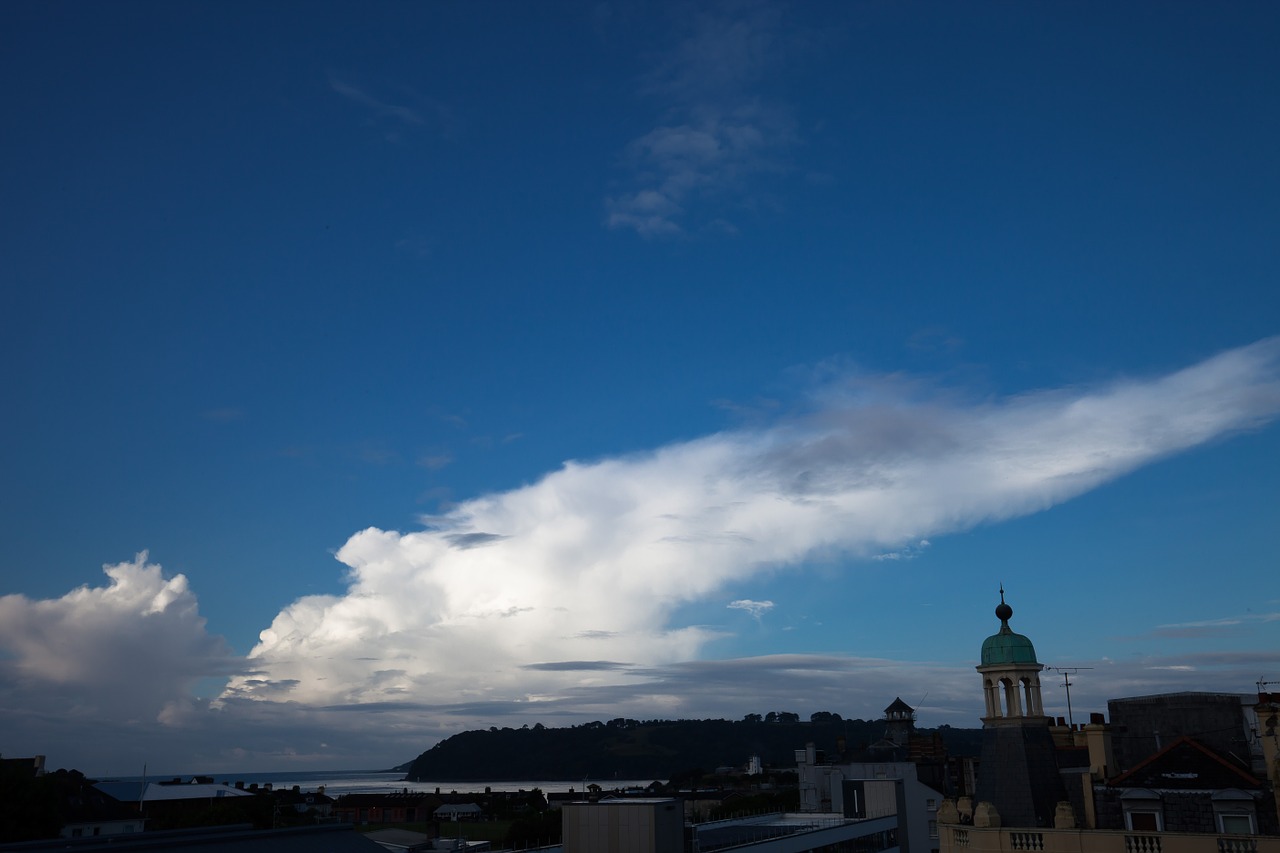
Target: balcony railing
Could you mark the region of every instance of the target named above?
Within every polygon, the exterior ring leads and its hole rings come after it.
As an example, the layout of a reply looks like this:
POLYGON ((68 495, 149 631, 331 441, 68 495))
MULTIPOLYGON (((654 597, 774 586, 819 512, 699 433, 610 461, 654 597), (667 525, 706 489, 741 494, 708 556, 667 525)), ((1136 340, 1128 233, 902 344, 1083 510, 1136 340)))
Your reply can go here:
POLYGON ((1225 836, 1218 838, 1218 849, 1219 853, 1257 853, 1259 846, 1256 838, 1237 836, 1225 836))
POLYGON ((1011 853, 1025 851, 1036 853, 1280 853, 1280 836, 1219 835, 1214 833, 1136 832, 1119 830, 984 828, 969 826, 946 825, 941 828, 942 852, 959 851, 966 853, 1011 853))
POLYGON ((1015 851, 1044 851, 1044 837, 1042 832, 1029 832, 1011 831, 1009 840, 1011 849, 1015 851))

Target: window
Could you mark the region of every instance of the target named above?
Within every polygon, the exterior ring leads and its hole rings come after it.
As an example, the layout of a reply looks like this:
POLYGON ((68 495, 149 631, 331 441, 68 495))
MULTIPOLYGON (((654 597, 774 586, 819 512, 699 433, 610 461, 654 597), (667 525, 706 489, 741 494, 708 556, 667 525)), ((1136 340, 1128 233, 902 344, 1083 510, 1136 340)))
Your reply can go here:
POLYGON ((1251 835, 1257 832, 1255 801, 1251 793, 1238 789, 1224 789, 1216 791, 1211 795, 1216 825, 1219 831, 1225 834, 1242 834, 1251 835))
POLYGON ((1159 793, 1155 790, 1134 788, 1123 791, 1120 796, 1124 814, 1126 828, 1132 831, 1145 832, 1159 832, 1164 830, 1163 819, 1163 804, 1159 793))
POLYGON ((938 825, 936 820, 928 820, 928 834, 930 838, 938 838, 938 825))
POLYGON ((928 798, 926 804, 927 810, 932 812, 937 810, 937 802, 935 798, 928 798))
POLYGON ((1242 834, 1249 835, 1254 834, 1252 815, 1242 812, 1238 813, 1218 813, 1220 831, 1225 834, 1242 834))

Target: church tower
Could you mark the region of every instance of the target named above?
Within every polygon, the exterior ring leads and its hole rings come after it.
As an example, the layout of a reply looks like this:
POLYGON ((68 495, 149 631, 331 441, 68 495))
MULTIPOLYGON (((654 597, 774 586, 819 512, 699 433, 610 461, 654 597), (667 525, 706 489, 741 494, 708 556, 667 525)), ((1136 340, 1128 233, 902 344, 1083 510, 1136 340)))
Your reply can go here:
POLYGON ((994 613, 1001 623, 999 630, 984 641, 981 651, 981 664, 976 667, 982 678, 986 712, 983 718, 983 737, 975 801, 993 804, 1002 825, 1013 827, 1053 827, 1057 804, 1067 799, 1057 762, 1056 750, 1049 727, 1050 719, 1044 714, 1039 677, 1044 666, 1037 661, 1034 647, 1029 638, 1012 630, 1009 625, 1014 610, 1004 601, 1004 589, 1000 587, 1001 600, 994 613))

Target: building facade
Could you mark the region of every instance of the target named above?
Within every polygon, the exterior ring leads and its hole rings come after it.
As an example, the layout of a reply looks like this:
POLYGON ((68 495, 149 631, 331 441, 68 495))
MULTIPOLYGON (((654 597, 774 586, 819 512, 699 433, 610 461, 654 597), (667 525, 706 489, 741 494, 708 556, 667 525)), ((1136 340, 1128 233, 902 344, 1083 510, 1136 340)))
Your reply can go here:
POLYGON ((1256 704, 1234 694, 1180 693, 1111 701, 1111 725, 1099 713, 1083 726, 1054 725, 1044 714, 1038 679, 1040 669, 1031 640, 1008 627, 1012 612, 1001 589, 1000 630, 984 642, 979 667, 986 710, 975 797, 944 801, 939 813, 941 853, 1031 850, 1071 853, 1280 853, 1280 805, 1275 794, 1280 777, 1280 718, 1274 696, 1260 692, 1256 704))

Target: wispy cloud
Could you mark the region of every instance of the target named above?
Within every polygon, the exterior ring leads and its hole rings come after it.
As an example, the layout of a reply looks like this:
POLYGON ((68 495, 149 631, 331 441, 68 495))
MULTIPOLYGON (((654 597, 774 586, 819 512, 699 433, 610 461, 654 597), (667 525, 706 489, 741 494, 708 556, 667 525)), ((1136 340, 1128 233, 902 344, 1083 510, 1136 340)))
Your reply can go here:
POLYGON ((1150 632, 1151 636, 1165 638, 1198 638, 1236 633, 1242 626, 1280 621, 1280 613, 1248 613, 1241 615, 1215 619, 1166 624, 1158 626, 1150 632))
POLYGON ((610 228, 631 229, 645 237, 678 236, 693 227, 732 234, 736 229, 723 210, 749 205, 752 179, 762 173, 781 170, 780 153, 796 141, 795 124, 789 109, 778 99, 766 97, 758 85, 780 61, 788 41, 777 9, 755 4, 736 4, 718 12, 701 11, 691 19, 689 31, 658 63, 642 83, 643 93, 665 105, 660 123, 625 146, 620 162, 629 174, 628 187, 606 198, 606 222, 610 228), (710 201, 715 209, 705 215, 692 209, 710 201))
POLYGON ((630 664, 608 661, 563 661, 561 662, 539 663, 527 664, 523 668, 531 670, 567 672, 594 671, 612 671, 629 668, 630 664))
POLYGON ((775 607, 775 603, 770 600, 759 601, 747 599, 741 599, 733 601, 726 605, 728 609, 734 609, 743 610, 758 620, 767 612, 775 607))
POLYGON ((418 465, 432 471, 440 470, 449 465, 454 461, 452 455, 448 453, 435 453, 420 456, 417 461, 418 465))
POLYGON ((927 539, 923 539, 918 542, 911 543, 900 549, 879 554, 873 556, 872 559, 879 561, 901 561, 912 560, 919 556, 923 551, 929 547, 931 543, 927 539))
POLYGON ((370 95, 363 89, 330 75, 329 81, 331 89, 336 93, 366 108, 377 118, 392 118, 409 125, 422 125, 425 121, 420 113, 410 107, 381 100, 370 95))
MULTIPOLYGON (((454 133, 456 122, 450 109, 440 101, 407 91, 401 93, 410 103, 398 103, 380 93, 375 95, 369 86, 356 84, 331 72, 327 78, 331 90, 364 110, 370 124, 380 128, 386 140, 392 142, 403 141, 402 132, 425 127, 447 136, 454 133)), ((419 249, 424 248, 421 243, 416 243, 409 248, 419 249)))

